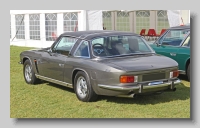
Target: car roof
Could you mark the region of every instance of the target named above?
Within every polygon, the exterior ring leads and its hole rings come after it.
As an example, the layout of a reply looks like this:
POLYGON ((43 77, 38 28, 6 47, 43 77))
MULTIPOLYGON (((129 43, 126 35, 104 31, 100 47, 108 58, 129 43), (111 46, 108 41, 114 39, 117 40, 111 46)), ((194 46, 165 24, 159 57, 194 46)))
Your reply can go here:
POLYGON ((182 26, 177 26, 169 28, 169 30, 176 29, 190 29, 190 25, 184 25, 182 26))
POLYGON ((70 32, 66 32, 61 35, 64 36, 70 36, 83 39, 90 40, 97 37, 103 36, 107 36, 118 35, 116 36, 125 35, 131 35, 140 36, 140 35, 130 32, 115 31, 109 30, 89 30, 87 31, 82 31, 70 32))

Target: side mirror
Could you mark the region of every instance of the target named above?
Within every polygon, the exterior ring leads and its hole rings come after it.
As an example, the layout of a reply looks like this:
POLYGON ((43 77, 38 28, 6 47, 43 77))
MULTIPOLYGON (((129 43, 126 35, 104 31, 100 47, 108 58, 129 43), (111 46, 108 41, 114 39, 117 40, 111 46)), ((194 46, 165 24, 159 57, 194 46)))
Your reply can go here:
POLYGON ((162 45, 158 43, 157 44, 156 42, 157 46, 158 47, 162 45))
POLYGON ((48 50, 47 48, 47 52, 51 52, 53 51, 49 48, 48 50))
POLYGON ((50 55, 51 56, 52 56, 51 52, 52 54, 52 51, 50 47, 47 51, 50 55))

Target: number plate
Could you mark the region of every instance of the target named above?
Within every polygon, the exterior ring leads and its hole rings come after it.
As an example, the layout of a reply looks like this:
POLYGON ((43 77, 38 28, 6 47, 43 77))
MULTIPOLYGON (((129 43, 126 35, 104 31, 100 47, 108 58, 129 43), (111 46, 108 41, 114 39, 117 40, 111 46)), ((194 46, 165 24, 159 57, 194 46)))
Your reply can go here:
POLYGON ((158 81, 160 82, 152 82, 147 85, 151 86, 154 85, 163 84, 163 81, 158 81))

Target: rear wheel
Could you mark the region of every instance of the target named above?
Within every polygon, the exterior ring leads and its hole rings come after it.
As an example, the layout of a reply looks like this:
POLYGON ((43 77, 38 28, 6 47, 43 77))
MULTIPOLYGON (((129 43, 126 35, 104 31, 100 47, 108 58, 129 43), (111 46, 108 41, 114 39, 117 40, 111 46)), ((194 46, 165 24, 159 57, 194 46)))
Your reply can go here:
POLYGON ((81 101, 85 102, 89 102, 97 100, 98 95, 95 93, 90 83, 89 84, 89 79, 87 75, 82 71, 81 71, 77 72, 77 73, 74 80, 75 80, 74 83, 75 83, 74 86, 75 91, 77 98, 81 101))
POLYGON ((190 80, 190 65, 189 63, 187 70, 187 75, 189 82, 190 80))
POLYGON ((39 80, 40 79, 36 78, 35 73, 33 69, 33 67, 30 61, 30 60, 27 59, 24 63, 23 70, 24 78, 27 84, 35 84, 39 82, 39 80))

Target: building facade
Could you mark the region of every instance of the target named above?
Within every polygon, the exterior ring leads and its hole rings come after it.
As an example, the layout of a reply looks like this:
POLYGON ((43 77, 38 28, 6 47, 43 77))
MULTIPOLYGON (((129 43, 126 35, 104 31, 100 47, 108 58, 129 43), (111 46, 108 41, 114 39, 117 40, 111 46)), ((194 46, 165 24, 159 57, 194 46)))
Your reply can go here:
MULTIPOLYGON (((10 21, 10 45, 24 46, 31 47, 50 47, 57 37, 64 32, 71 31, 80 31, 87 30, 87 10, 11 10, 10 13, 11 20, 10 21)), ((142 29, 147 29, 151 28, 155 29, 158 34, 162 30, 160 29, 165 29, 169 28, 169 24, 167 14, 167 10, 131 10, 127 11, 117 10, 102 10, 102 23, 102 29, 111 30, 125 31, 132 32, 139 34, 142 29)), ((184 24, 190 23, 190 19, 189 10, 181 10, 181 17, 184 24)))

